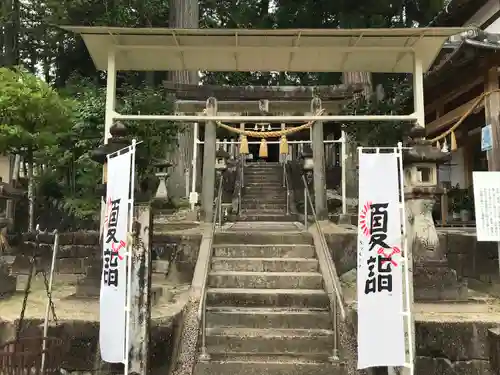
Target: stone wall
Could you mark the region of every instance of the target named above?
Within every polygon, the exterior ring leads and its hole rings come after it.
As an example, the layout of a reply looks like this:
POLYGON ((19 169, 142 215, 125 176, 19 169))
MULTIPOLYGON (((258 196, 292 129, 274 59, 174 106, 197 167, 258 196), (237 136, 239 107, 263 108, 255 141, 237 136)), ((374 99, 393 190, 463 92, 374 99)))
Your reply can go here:
MULTIPOLYGON (((77 275, 84 274, 89 264, 94 260, 99 258, 101 254, 101 248, 99 244, 99 232, 95 231, 61 233, 59 236, 59 246, 55 269, 56 272, 62 274, 73 274, 77 275)), ((30 267, 30 259, 35 249, 38 256, 37 268, 41 268, 50 269, 54 236, 48 235, 39 235, 40 245, 36 250, 35 234, 24 234, 20 243, 12 247, 11 255, 15 255, 15 259, 12 265, 12 272, 15 274, 28 274, 30 267)))
POLYGON ((153 259, 167 261, 173 265, 175 265, 175 270, 178 276, 180 282, 186 282, 190 283, 192 280, 195 267, 198 256, 202 235, 197 233, 190 234, 174 233, 168 234, 155 234, 153 237, 153 259))
MULTIPOLYGON (((490 347, 492 341, 488 337, 488 331, 498 326, 500 319, 495 306, 489 307, 479 301, 465 304, 451 305, 450 312, 441 314, 446 304, 436 304, 439 308, 427 307, 433 313, 416 316, 416 375, 438 374, 443 375, 491 375, 500 373, 500 369, 492 370, 491 356, 496 349, 490 347), (467 308, 477 310, 477 314, 462 314, 467 308)), ((468 233, 462 229, 441 231, 439 235, 441 250, 447 256, 450 267, 456 269, 458 275, 471 281, 478 280, 492 284, 497 279, 498 269, 497 243, 477 242, 475 232, 468 233)), ((354 276, 356 271, 357 253, 356 229, 341 228, 334 231, 326 231, 325 236, 338 271, 348 282, 343 294, 347 299, 356 297, 355 278, 350 280, 348 274, 354 276)))
POLYGON ((459 276, 477 280, 487 283, 499 282, 498 273, 498 254, 497 243, 493 242, 478 242, 475 231, 465 231, 458 229, 456 230, 449 230, 440 233, 440 243, 442 247, 446 252, 450 267, 456 270, 459 276))
MULTIPOLYGON (((416 357, 415 366, 415 375, 492 375, 497 374, 490 363, 490 340, 488 336, 490 329, 496 327, 499 323, 493 320, 472 322, 459 320, 455 317, 450 317, 444 321, 437 319, 438 313, 434 319, 416 319, 415 324, 416 357)), ((357 324, 357 313, 350 308, 354 328, 357 324)), ((387 374, 381 371, 376 374, 387 374)), ((355 374, 352 370, 349 374, 355 374)))
MULTIPOLYGON (((439 232, 440 244, 441 252, 445 255, 448 260, 449 267, 455 270, 460 278, 466 278, 472 281, 477 280, 487 283, 492 284, 499 281, 498 272, 498 255, 497 244, 493 242, 478 242, 474 231, 469 231, 449 229, 439 232)), ((326 233, 325 236, 338 271, 340 275, 356 267, 357 247, 356 239, 357 235, 357 229, 344 229, 334 233, 326 233)))
MULTIPOLYGON (((99 323, 91 321, 62 321, 58 326, 54 326, 49 329, 49 335, 63 339, 62 358, 62 367, 67 373, 104 374, 123 373, 123 365, 109 365, 101 362, 98 345, 99 337, 99 323)), ((166 374, 171 363, 175 331, 179 323, 182 312, 166 320, 158 319, 153 319, 151 327, 150 362, 152 375, 166 374)), ((26 320, 24 324, 26 328, 22 336, 27 337, 36 337, 41 335, 43 324, 42 320, 26 320)), ((0 343, 4 343, 14 338, 15 329, 14 324, 0 321, 0 343)))
POLYGON ((416 364, 416 374, 428 375, 432 374, 447 375, 493 375, 494 373, 490 367, 490 352, 488 344, 488 330, 497 326, 498 323, 492 321, 488 322, 452 321, 417 321, 415 334, 417 359, 416 364))
MULTIPOLYGON (((57 273, 62 274, 85 275, 88 266, 100 259, 102 250, 99 241, 99 232, 83 232, 61 233, 59 237, 59 247, 55 269, 57 273)), ((175 268, 181 277, 180 282, 191 282, 198 254, 201 238, 201 234, 185 234, 180 233, 156 234, 153 237, 153 259, 171 261, 175 264, 175 268)), ((10 255, 15 256, 12 266, 12 274, 21 275, 29 273, 31 257, 35 248, 35 235, 27 234, 23 236, 23 242, 12 248, 10 255)), ((37 267, 49 270, 52 256, 53 235, 40 235, 40 246, 36 253, 39 254, 37 267)))

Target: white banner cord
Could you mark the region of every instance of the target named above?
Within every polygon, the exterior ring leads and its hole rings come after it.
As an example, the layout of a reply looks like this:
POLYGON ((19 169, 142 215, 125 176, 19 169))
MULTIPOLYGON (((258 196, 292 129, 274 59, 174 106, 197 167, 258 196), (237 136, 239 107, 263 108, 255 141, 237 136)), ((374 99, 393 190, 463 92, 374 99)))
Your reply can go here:
MULTIPOLYGON (((402 146, 401 141, 397 147, 358 147, 358 153, 361 160, 361 154, 396 154, 398 177, 398 187, 399 215, 401 227, 401 243, 402 247, 401 258, 403 265, 403 276, 402 285, 403 289, 402 298, 402 309, 401 314, 404 322, 405 330, 404 338, 405 354, 405 362, 403 367, 408 369, 410 375, 414 375, 414 337, 412 315, 411 311, 412 309, 412 290, 409 265, 409 259, 411 262, 411 257, 408 253, 408 243, 406 223, 406 216, 404 196, 404 180, 403 157, 403 150, 408 148, 402 146)), ((358 253, 358 262, 360 256, 358 253)), ((358 273, 360 269, 358 264, 358 273)))

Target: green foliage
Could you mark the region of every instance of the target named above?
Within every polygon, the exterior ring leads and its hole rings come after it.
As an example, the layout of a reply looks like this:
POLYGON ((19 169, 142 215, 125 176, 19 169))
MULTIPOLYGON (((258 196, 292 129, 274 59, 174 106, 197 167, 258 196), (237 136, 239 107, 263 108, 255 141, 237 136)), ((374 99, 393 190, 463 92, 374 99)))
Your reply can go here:
MULTIPOLYGON (((102 168, 90 159, 90 152, 101 143, 104 130, 104 74, 97 72, 82 40, 50 25, 100 25, 134 27, 168 27, 170 0, 32 0, 20 2, 20 12, 15 11, 14 2, 6 1, 13 9, 0 6, 0 19, 17 27, 6 27, 4 38, 0 38, 0 51, 7 47, 7 40, 15 41, 15 56, 30 73, 23 70, 0 70, 0 151, 25 153, 32 149, 36 163, 45 166, 43 175, 39 176, 38 195, 45 194, 64 201, 64 207, 77 215, 85 217, 95 213, 99 201, 96 196, 95 185, 101 180, 102 168)), ((377 0, 339 1, 323 0, 200 0, 200 26, 230 28, 327 28, 410 27, 425 26, 443 6, 444 0, 377 0)), ((118 110, 123 113, 170 113, 172 108, 160 89, 154 88, 151 82, 158 84, 167 77, 163 71, 151 74, 129 72, 118 75, 118 110), (146 80, 153 87, 145 87, 146 80)), ((341 73, 206 72, 203 82, 224 85, 330 85, 341 83, 341 73)), ((143 176, 151 172, 151 159, 164 156, 166 144, 173 144, 178 128, 167 122, 141 122, 126 122, 130 137, 142 141, 137 150, 138 172, 143 176)), ((386 94, 384 100, 357 100, 346 106, 343 113, 372 114, 401 113, 401 93, 406 92, 405 77, 395 77, 388 75, 373 75, 374 83, 383 85, 386 94)), ((370 145, 393 144, 401 139, 406 125, 399 123, 368 123, 348 123, 347 131, 360 143, 370 145)))
MULTIPOLYGON (((66 207, 77 216, 84 216, 96 213, 100 201, 95 189, 102 177, 102 166, 91 159, 91 153, 103 142, 105 107, 105 88, 97 87, 87 80, 75 80, 72 85, 66 88, 65 93, 75 98, 74 113, 74 125, 70 131, 60 138, 60 145, 50 148, 49 159, 58 161, 50 174, 46 177, 48 182, 41 184, 45 186, 50 181, 60 181, 57 185, 60 190, 56 194, 54 185, 50 187, 51 196, 65 196, 66 207)), ((178 130, 174 124, 166 121, 127 121, 126 124, 129 141, 135 138, 139 143, 136 153, 136 166, 139 182, 153 172, 152 159, 164 157, 165 147, 175 141, 178 130)), ((124 84, 117 93, 117 109, 120 113, 127 114, 149 113, 162 114, 171 113, 172 104, 164 97, 161 89, 150 88, 145 86, 137 88, 124 84)))
POLYGON ((59 133, 67 132, 71 126, 71 100, 63 98, 49 85, 34 75, 21 69, 0 68, 0 152, 8 152, 24 154, 35 151, 58 144, 59 140, 59 133))
MULTIPOLYGON (((408 84, 406 80, 396 79, 399 77, 392 77, 385 82, 384 98, 378 98, 376 93, 366 99, 362 97, 352 101, 342 109, 343 114, 370 115, 404 115, 402 102, 406 99, 408 84)), ((395 145, 402 140, 412 124, 399 121, 385 121, 381 122, 375 121, 364 121, 360 122, 345 122, 346 132, 361 145, 366 146, 384 146, 395 145)))

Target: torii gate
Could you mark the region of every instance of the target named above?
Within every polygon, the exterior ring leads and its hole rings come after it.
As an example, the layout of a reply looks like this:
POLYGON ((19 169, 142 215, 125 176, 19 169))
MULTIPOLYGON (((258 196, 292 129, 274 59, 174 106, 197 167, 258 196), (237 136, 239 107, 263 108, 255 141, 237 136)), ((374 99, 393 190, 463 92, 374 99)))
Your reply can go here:
MULTIPOLYGON (((404 121, 413 122, 418 127, 425 128, 423 76, 430 66, 444 43, 450 36, 465 32, 465 28, 346 29, 274 29, 270 30, 226 29, 184 29, 96 27, 63 26, 64 29, 81 35, 97 68, 107 72, 107 83, 105 129, 105 143, 110 136, 109 131, 114 120, 161 120, 191 122, 205 122, 205 136, 212 144, 205 144, 204 167, 210 170, 215 167, 215 144, 216 122, 237 123, 264 122, 292 123, 313 121, 318 134, 322 133, 323 121, 404 121), (346 115, 258 116, 245 116, 217 115, 214 105, 209 99, 206 113, 193 115, 158 115, 152 114, 126 115, 117 113, 115 109, 116 85, 116 71, 247 71, 330 72, 360 71, 382 73, 413 73, 414 111, 407 115, 346 115)), ((211 220, 213 208, 215 172, 205 178, 202 196, 202 206, 206 220, 211 220)), ((320 173, 321 166, 315 166, 314 174, 320 173)))
MULTIPOLYGON (((217 113, 227 115, 256 114, 260 113, 286 115, 310 114, 314 113, 311 107, 319 100, 322 109, 329 113, 338 113, 357 95, 361 94, 364 88, 364 84, 347 84, 308 87, 300 86, 231 86, 180 84, 164 82, 164 89, 175 96, 175 112, 182 114, 195 114, 202 115, 206 108, 207 98, 212 97, 217 98, 217 113)), ((315 184, 315 204, 321 217, 327 217, 326 182, 327 160, 337 152, 336 147, 340 146, 338 152, 338 161, 342 166, 339 184, 342 196, 342 215, 347 214, 346 181, 346 151, 345 147, 346 141, 345 131, 341 130, 339 139, 324 139, 333 136, 333 128, 324 131, 324 135, 313 136, 312 128, 309 128, 306 136, 303 131, 295 135, 306 140, 288 140, 289 150, 287 158, 291 158, 303 150, 304 143, 311 144, 313 150, 320 150, 315 153, 315 164, 323 166, 319 168, 325 175, 318 178, 320 182, 315 184)), ((194 122, 192 158, 192 174, 186 173, 186 197, 190 197, 192 208, 195 202, 191 200, 192 195, 197 200, 197 181, 200 167, 198 151, 199 145, 205 142, 199 140, 199 124, 194 122), (189 181, 192 185, 189 192, 189 181)), ((216 143, 220 147, 230 146, 230 153, 239 154, 235 146, 240 145, 241 141, 225 141, 216 143)), ((272 158, 276 161, 280 140, 266 142, 275 146, 272 158)), ((269 125, 267 130, 286 129, 285 123, 269 125)), ((239 129, 248 129, 248 125, 255 130, 257 125, 241 123, 239 129)), ((260 141, 247 141, 254 146, 252 153, 258 149, 260 141)))
MULTIPOLYGON (((105 129, 105 143, 110 136, 109 131, 114 120, 164 120, 190 122, 206 122, 207 132, 215 142, 216 120, 231 123, 267 122, 298 122, 315 121, 315 127, 322 127, 322 121, 408 121, 425 128, 423 88, 423 74, 429 68, 445 41, 451 36, 466 31, 462 28, 359 29, 250 30, 244 29, 184 29, 150 28, 84 27, 65 26, 64 29, 81 35, 97 68, 108 72, 107 83, 105 129), (206 71, 278 71, 301 72, 335 72, 358 71, 389 73, 413 73, 414 103, 414 112, 407 115, 363 115, 237 116, 219 115, 209 112, 202 115, 156 115, 152 114, 130 115, 118 114, 115 109, 116 73, 120 71, 169 71, 173 70, 206 71)), ((202 195, 202 206, 207 218, 212 218, 213 187, 205 186, 202 195)), ((213 168, 215 161, 215 144, 205 149, 205 168, 213 168)), ((215 177, 206 181, 204 185, 213 185, 215 177)))
MULTIPOLYGON (((313 131, 322 134, 323 121, 404 121, 413 122, 416 127, 425 128, 423 74, 430 66, 446 40, 451 36, 468 31, 464 28, 356 29, 348 30, 343 29, 313 30, 177 29, 91 27, 62 27, 81 35, 98 69, 107 71, 107 83, 105 133, 105 141, 110 137, 109 130, 114 120, 161 120, 193 122, 205 122, 205 142, 204 162, 206 170, 214 170, 205 181, 202 198, 205 215, 210 220, 213 211, 215 172, 215 138, 217 121, 231 123, 267 122, 290 123, 314 121, 313 131), (277 71, 300 72, 338 72, 359 71, 385 73, 413 73, 414 112, 407 115, 342 115, 262 116, 243 116, 217 115, 213 98, 207 99, 207 112, 201 115, 122 115, 115 111, 116 75, 117 70, 134 71, 277 71)), ((314 174, 317 174, 319 166, 315 166, 314 174)))

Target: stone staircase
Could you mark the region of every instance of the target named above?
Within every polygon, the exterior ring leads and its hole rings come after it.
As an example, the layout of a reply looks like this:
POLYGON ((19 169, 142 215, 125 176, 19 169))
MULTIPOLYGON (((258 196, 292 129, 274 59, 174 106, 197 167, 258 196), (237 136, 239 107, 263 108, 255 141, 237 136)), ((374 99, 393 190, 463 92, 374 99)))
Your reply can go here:
POLYGON ((266 374, 279 375, 342 375, 347 374, 344 364, 337 362, 329 362, 329 357, 332 353, 334 339, 328 297, 323 288, 322 276, 319 271, 311 234, 299 229, 295 223, 259 222, 237 222, 227 231, 215 233, 211 266, 208 276, 206 332, 207 351, 210 355, 210 361, 197 361, 195 375, 219 375, 223 374, 242 375, 266 374))
POLYGON ((242 199, 241 211, 238 220, 241 221, 294 221, 293 217, 287 214, 286 206, 287 200, 287 192, 285 187, 283 187, 283 170, 281 163, 256 162, 247 164, 244 169, 244 185, 242 199))

